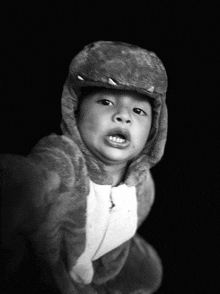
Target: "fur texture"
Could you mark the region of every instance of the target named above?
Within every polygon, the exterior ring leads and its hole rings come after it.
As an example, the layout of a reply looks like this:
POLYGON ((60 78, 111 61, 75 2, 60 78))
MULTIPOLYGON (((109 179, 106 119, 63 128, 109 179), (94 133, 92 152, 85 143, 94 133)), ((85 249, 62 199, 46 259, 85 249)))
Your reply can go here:
POLYGON ((85 230, 86 220, 87 198, 90 180, 100 185, 111 185, 111 180, 104 171, 103 164, 92 155, 82 142, 77 126, 74 113, 77 108, 81 88, 91 86, 124 89, 140 92, 150 97, 153 110, 153 133, 142 152, 130 165, 126 174, 124 183, 128 186, 135 186, 137 191, 138 211, 138 225, 139 227, 150 211, 154 198, 154 183, 149 170, 153 166, 160 160, 163 154, 167 135, 167 110, 165 102, 167 85, 167 78, 165 70, 161 62, 154 53, 128 44, 101 41, 87 46, 75 57, 71 63, 68 76, 62 93, 62 120, 61 125, 63 136, 53 134, 40 140, 27 158, 17 156, 7 155, 1 157, 2 185, 6 191, 5 195, 14 201, 17 197, 21 198, 16 211, 17 219, 10 230, 23 232, 32 243, 38 256, 47 264, 62 294, 85 293, 104 293, 125 294, 152 293, 159 287, 162 277, 162 265, 157 253, 140 236, 136 236, 93 262, 94 276, 91 285, 76 284, 71 278, 69 272, 85 249, 86 232, 85 230), (17 187, 21 187, 22 192, 18 193, 17 187))

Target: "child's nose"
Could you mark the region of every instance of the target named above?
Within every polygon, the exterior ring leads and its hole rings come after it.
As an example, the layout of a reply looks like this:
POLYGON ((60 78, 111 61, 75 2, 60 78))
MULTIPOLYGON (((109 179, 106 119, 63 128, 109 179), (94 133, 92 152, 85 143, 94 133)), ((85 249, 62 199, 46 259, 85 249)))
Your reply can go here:
POLYGON ((129 124, 131 123, 131 116, 128 110, 126 109, 119 109, 115 114, 113 117, 113 120, 116 122, 124 123, 129 124))

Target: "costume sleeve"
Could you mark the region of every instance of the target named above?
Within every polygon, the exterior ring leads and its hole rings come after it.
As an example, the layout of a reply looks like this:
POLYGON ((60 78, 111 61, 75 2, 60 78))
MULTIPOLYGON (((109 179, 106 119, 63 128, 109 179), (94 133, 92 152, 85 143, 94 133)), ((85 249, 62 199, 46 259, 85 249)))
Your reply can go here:
POLYGON ((0 157, 0 180, 2 205, 1 206, 3 218, 3 222, 8 229, 8 234, 9 233, 22 228, 29 230, 35 220, 31 216, 34 210, 42 211, 42 206, 46 207, 47 199, 52 192, 56 191, 60 183, 60 178, 58 174, 54 172, 50 172, 42 165, 34 163, 34 161, 26 157, 18 155, 8 154, 2 154, 0 157))
MULTIPOLYGON (((163 270, 160 258, 154 248, 141 237, 136 234, 132 239, 110 253, 108 257, 106 256, 99 260, 100 269, 99 275, 99 279, 93 279, 94 288, 98 286, 109 290, 103 293, 119 293, 124 294, 147 293, 155 293, 162 281, 163 270), (116 269, 114 275, 108 270, 109 263, 112 269, 117 265, 118 272, 116 269), (105 267, 102 266, 107 262, 105 267), (117 257, 114 261, 114 256, 117 257), (105 278, 102 276, 105 274, 105 278)), ((97 293, 102 293, 101 291, 97 293)))
POLYGON ((93 262, 95 273, 93 280, 94 283, 99 285, 104 283, 109 280, 113 278, 119 273, 126 261, 129 251, 130 241, 127 241, 115 249, 106 254, 93 262))
POLYGON ((71 268, 84 249, 85 239, 85 220, 86 197, 81 197, 90 186, 85 184, 86 178, 76 179, 76 169, 80 170, 82 163, 78 156, 72 156, 71 152, 74 153, 73 148, 57 136, 43 138, 28 157, 14 155, 2 155, 0 160, 1 164, 1 186, 2 186, 4 219, 3 226, 6 228, 10 227, 10 230, 5 229, 5 240, 10 239, 10 235, 15 231, 22 231, 30 238, 39 255, 46 259, 50 265, 54 268, 58 267, 61 259, 65 262, 67 267, 71 268))

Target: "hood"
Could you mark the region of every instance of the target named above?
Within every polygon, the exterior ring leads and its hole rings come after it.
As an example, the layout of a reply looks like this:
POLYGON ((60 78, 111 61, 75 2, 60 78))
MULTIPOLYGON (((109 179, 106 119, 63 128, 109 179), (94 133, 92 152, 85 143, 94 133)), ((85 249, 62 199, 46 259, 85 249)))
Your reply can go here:
POLYGON ((74 57, 69 68, 69 73, 63 89, 61 104, 62 108, 62 118, 61 127, 63 134, 73 140, 79 148, 85 158, 90 176, 93 181, 99 184, 111 184, 111 180, 106 177, 102 163, 95 158, 86 148, 81 139, 79 131, 77 127, 74 113, 77 108, 80 97, 82 87, 101 87, 136 91, 147 96, 151 104, 153 112, 151 136, 139 156, 135 158, 128 168, 125 181, 129 185, 135 185, 139 182, 146 172, 160 160, 164 152, 167 134, 167 109, 166 105, 167 77, 165 69, 161 61, 154 53, 133 45, 120 42, 100 41, 88 45, 74 57))

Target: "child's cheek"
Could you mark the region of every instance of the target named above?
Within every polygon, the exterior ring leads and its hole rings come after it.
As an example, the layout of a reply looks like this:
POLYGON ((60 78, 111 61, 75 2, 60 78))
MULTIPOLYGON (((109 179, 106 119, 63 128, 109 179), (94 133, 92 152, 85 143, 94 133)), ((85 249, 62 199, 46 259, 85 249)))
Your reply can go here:
POLYGON ((86 127, 88 131, 94 132, 98 132, 103 126, 105 124, 105 120, 103 119, 103 115, 99 112, 95 112, 88 114, 88 115, 86 119, 86 127))

